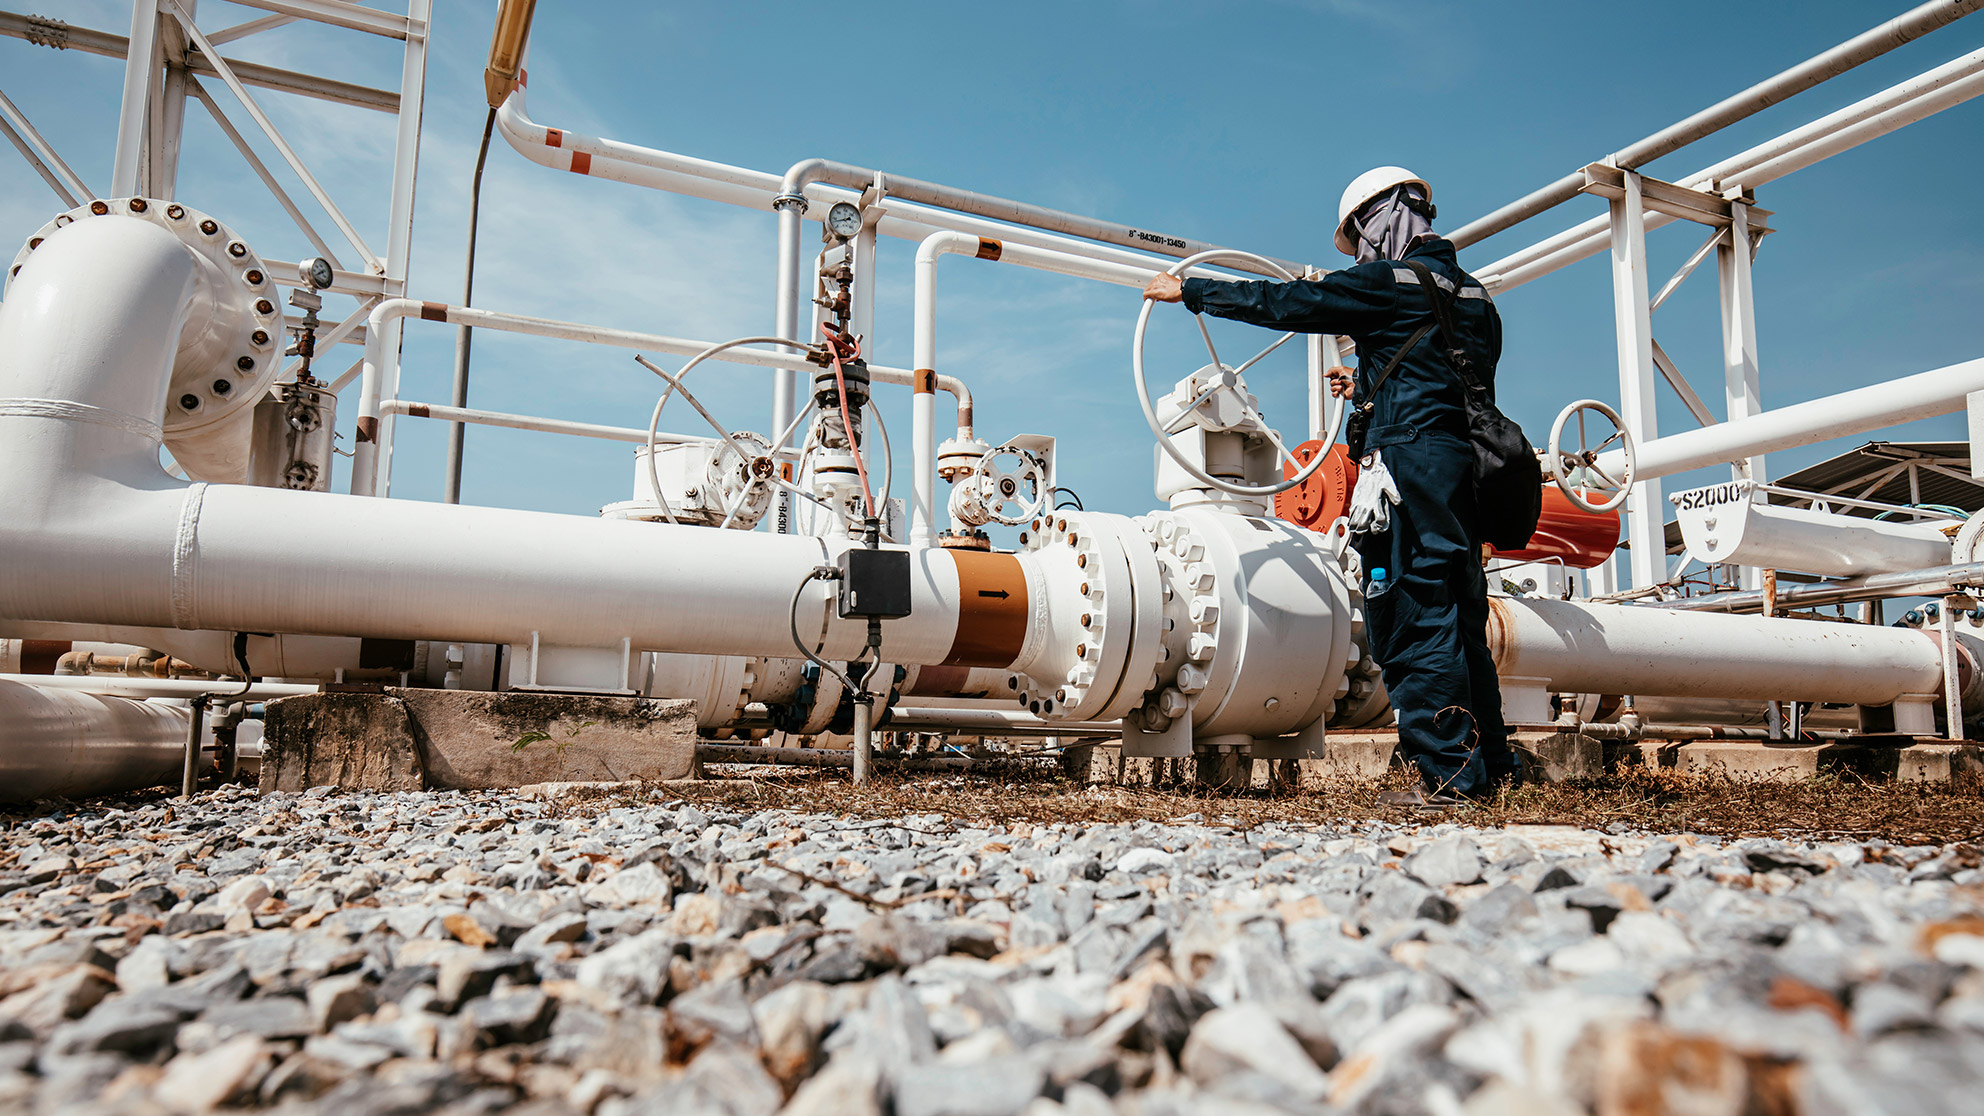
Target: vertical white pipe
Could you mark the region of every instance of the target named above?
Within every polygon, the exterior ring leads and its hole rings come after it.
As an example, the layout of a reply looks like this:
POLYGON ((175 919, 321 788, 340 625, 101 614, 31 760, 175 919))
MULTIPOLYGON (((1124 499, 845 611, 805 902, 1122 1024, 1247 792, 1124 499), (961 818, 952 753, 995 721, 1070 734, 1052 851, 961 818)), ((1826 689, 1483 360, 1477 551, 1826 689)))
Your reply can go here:
POLYGON ((1961 693, 1959 687, 1959 667, 1953 623, 1953 615, 1960 597, 1948 596, 1943 599, 1940 610, 1940 625, 1944 697, 1946 701, 1947 735, 1950 740, 1956 741, 1964 739, 1961 693))
MULTIPOLYGON (((777 218, 778 239, 775 284, 775 310, 773 335, 798 341, 801 298, 799 294, 802 267, 801 220, 806 204, 803 196, 782 195, 772 202, 777 218)), ((783 369, 774 372, 771 431, 784 430, 794 417, 799 383, 797 372, 783 369)), ((778 494, 773 531, 789 534, 792 530, 792 495, 781 488, 778 494)), ((790 351, 798 351, 796 343, 790 351)))
POLYGON ((936 476, 935 399, 934 372, 918 369, 912 401, 913 483, 911 538, 911 546, 936 546, 935 511, 936 476))
MULTIPOLYGON (((1623 420, 1637 444, 1657 438, 1655 367, 1652 356, 1651 316, 1645 241, 1645 218, 1639 174, 1624 172, 1625 196, 1611 201, 1610 219, 1615 321, 1623 420)), ((1627 512, 1633 585, 1639 589, 1665 579, 1664 509, 1660 506, 1661 488, 1655 480, 1640 480, 1633 487, 1627 512)))
MULTIPOLYGON (((1751 240, 1747 223, 1748 205, 1738 202, 1732 204, 1732 222, 1726 238, 1717 250, 1724 348, 1726 421, 1734 421, 1762 413, 1751 265, 1751 240)), ((1763 457, 1760 453, 1732 463, 1732 479, 1750 479, 1761 484, 1767 480, 1763 457)), ((1739 571, 1740 583, 1746 591, 1761 588, 1761 569, 1748 565, 1739 571)))
MULTIPOLYGON (((432 0, 410 0, 408 13, 410 26, 402 62, 402 82, 398 119, 385 274, 389 294, 405 294, 411 251, 419 145, 422 121, 427 47, 432 35, 432 0)), ((391 334, 377 350, 381 363, 382 389, 388 399, 399 397, 400 367, 403 328, 395 318, 386 329, 391 334)), ((396 416, 388 413, 379 419, 375 449, 377 456, 373 491, 380 496, 389 495, 396 416)), ((367 354, 373 352, 369 332, 367 354)))

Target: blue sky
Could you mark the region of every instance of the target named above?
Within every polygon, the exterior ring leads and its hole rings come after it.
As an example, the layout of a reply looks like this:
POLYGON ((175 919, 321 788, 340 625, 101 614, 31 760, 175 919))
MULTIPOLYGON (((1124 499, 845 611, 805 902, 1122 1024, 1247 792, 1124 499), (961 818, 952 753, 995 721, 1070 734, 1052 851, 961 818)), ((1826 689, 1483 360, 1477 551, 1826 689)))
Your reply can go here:
MULTIPOLYGON (((530 110, 540 123, 772 171, 815 154, 1331 267, 1343 262, 1328 245, 1336 198, 1347 179, 1373 164, 1403 163, 1433 181, 1444 227, 1454 227, 1905 10, 1903 3, 1757 3, 1732 21, 1727 3, 1494 5, 1366 0, 837 5, 544 2, 533 34, 530 110)), ((1755 268, 1765 405, 1774 407, 1979 356, 1984 103, 1958 107, 1764 188, 1758 204, 1777 213, 1755 268)), ((477 305, 705 339, 769 332, 774 219, 763 213, 547 170, 511 151, 497 138, 485 180, 477 305)), ((1134 514, 1150 507, 1150 442, 1130 390, 1127 353, 1138 297, 1124 289, 954 258, 943 266, 939 366, 973 383, 983 437, 1043 432, 1061 439, 1061 478, 1093 507, 1134 514)), ((1565 401, 1618 395, 1608 267, 1600 256, 1504 296, 1503 406, 1540 442, 1565 401)), ((410 294, 455 302, 493 2, 438 0, 410 294)), ((476 344, 474 406, 643 426, 658 384, 624 352, 482 333, 476 344)), ((631 450, 620 445, 471 427, 466 501, 586 514, 630 494, 631 450)), ((0 85, 96 190, 108 189, 122 62, 0 39, 0 85)), ((268 93, 258 97, 376 247, 383 249, 392 123, 381 115, 268 93)), ((1645 169, 1674 179, 1984 44, 1984 16, 1944 29, 1645 169)), ((195 104, 178 198, 228 221, 267 257, 295 259, 310 250, 195 104)), ((397 45, 348 31, 294 25, 229 45, 231 55, 387 87, 398 81, 397 45)), ((1705 266, 1656 317, 1656 334, 1706 399, 1721 399, 1715 273, 1705 266)), ((884 242, 874 354, 887 364, 910 364, 910 244, 884 242)), ((0 240, 22 241, 58 210, 54 196, 13 152, 0 148, 0 240)), ((452 329, 409 323, 404 395, 445 403, 453 353, 452 329)), ((394 496, 439 498, 445 426, 403 421, 394 496)), ((703 394, 726 423, 763 431, 769 414, 767 373, 731 366, 710 372, 703 394)), ((1603 211, 1602 201, 1585 197, 1462 254, 1475 267, 1603 211)), ((1299 362, 1291 355, 1250 376, 1272 422, 1291 432, 1304 424, 1299 362)), ((117 0, 40 0, 41 13, 122 35, 130 8, 117 0)), ((1693 225, 1651 234, 1656 285, 1700 242, 1693 225)), ((1152 349, 1153 368, 1189 372, 1200 352, 1175 328, 1152 349)), ((1876 434, 1894 439, 1962 437, 1960 415, 1876 434)), ((907 462, 908 395, 884 388, 883 405, 907 462)), ((1775 455, 1774 476, 1858 443, 1851 440, 1775 455)), ((200 25, 215 30, 258 13, 203 0, 200 25)), ((1663 431, 1694 425, 1671 392, 1662 394, 1663 431)), ((1231 324, 1219 336, 1236 350, 1253 337, 1231 324)), ((213 95, 250 130, 222 85, 213 95)), ((1668 492, 1718 476, 1670 478, 1668 492)), ((356 348, 325 359, 340 371, 356 348)))

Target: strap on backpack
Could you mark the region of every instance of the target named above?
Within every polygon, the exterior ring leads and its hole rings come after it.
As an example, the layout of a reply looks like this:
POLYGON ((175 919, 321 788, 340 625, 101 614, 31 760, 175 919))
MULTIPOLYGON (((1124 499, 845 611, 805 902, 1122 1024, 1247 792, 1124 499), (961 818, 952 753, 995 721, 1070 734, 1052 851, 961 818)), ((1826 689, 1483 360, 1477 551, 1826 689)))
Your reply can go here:
POLYGON ((1453 323, 1451 299, 1438 283, 1430 269, 1422 262, 1415 260, 1404 261, 1417 275, 1422 285, 1428 291, 1428 297, 1440 335, 1441 350, 1449 366, 1467 389, 1474 392, 1485 392, 1485 387, 1473 373, 1473 358, 1455 343, 1459 333, 1453 323))
POLYGON ((1373 382, 1370 390, 1360 408, 1368 413, 1375 407, 1375 401, 1378 391, 1390 376, 1402 363, 1407 354, 1436 327, 1437 322, 1429 322, 1410 335, 1390 359, 1373 382))

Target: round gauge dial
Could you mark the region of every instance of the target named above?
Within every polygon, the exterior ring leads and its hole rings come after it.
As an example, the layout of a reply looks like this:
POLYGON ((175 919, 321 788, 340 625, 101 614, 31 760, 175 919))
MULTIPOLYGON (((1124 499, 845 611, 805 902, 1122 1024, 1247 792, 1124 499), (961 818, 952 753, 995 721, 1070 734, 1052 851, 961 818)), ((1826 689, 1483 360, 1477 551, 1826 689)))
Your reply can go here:
POLYGON ((861 232, 862 222, 862 214, 859 208, 847 202, 836 202, 829 210, 825 222, 828 228, 834 235, 844 238, 851 238, 861 232))
POLYGON ((319 290, 328 288, 334 279, 332 266, 328 260, 318 257, 305 261, 302 266, 303 277, 310 286, 319 290))

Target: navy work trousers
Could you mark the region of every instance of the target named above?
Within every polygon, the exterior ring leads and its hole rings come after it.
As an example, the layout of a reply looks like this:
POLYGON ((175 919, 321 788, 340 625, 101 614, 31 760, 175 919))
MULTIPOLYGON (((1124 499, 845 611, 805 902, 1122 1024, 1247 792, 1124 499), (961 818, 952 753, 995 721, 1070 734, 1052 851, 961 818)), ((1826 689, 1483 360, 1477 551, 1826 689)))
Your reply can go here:
POLYGON ((1366 631, 1398 718, 1400 744, 1429 789, 1462 796, 1482 795, 1516 766, 1506 740, 1497 675, 1484 638, 1488 609, 1479 543, 1473 532, 1472 448, 1464 439, 1448 434, 1417 429, 1400 442, 1379 447, 1401 497, 1388 529, 1352 539, 1364 566, 1366 631), (1381 567, 1386 575, 1375 585, 1370 574, 1381 567))

